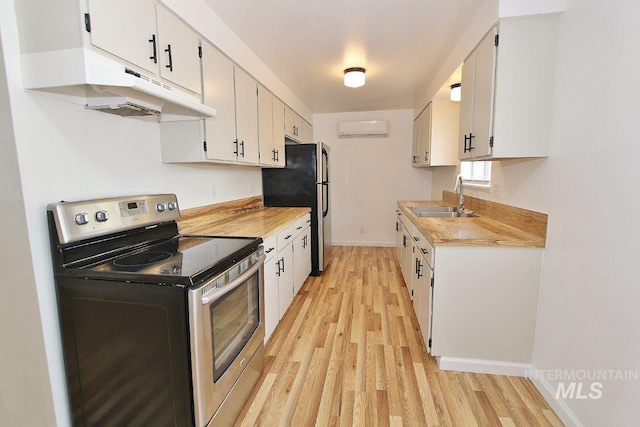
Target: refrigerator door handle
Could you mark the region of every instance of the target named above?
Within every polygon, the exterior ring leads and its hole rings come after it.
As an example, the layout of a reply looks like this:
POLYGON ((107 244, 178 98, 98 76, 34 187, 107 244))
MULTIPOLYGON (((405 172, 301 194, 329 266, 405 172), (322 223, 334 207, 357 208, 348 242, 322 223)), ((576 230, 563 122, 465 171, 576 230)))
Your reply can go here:
POLYGON ((326 217, 328 213, 329 209, 329 183, 328 181, 322 183, 323 187, 323 214, 322 212, 323 217, 326 217), (324 205, 324 189, 326 189, 326 205, 324 205))

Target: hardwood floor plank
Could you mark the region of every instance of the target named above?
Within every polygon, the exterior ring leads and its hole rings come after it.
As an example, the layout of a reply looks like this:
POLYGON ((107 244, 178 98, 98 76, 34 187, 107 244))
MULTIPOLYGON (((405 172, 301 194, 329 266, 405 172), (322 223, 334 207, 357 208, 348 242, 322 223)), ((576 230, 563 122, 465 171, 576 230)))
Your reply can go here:
POLYGON ((234 426, 351 427, 357 425, 369 427, 422 426, 562 426, 560 421, 529 380, 520 378, 440 371, 434 358, 427 353, 408 292, 401 275, 394 248, 334 247, 329 268, 319 277, 308 278, 267 343, 264 372, 234 426))

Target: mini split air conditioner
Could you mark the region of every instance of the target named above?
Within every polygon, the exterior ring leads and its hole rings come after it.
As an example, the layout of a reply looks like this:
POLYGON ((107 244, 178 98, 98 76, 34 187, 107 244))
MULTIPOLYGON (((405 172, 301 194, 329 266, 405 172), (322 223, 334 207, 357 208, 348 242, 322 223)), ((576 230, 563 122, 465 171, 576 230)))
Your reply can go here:
POLYGON ((366 120, 364 121, 343 121, 338 123, 338 137, 381 137, 388 136, 389 128, 388 120, 366 120))

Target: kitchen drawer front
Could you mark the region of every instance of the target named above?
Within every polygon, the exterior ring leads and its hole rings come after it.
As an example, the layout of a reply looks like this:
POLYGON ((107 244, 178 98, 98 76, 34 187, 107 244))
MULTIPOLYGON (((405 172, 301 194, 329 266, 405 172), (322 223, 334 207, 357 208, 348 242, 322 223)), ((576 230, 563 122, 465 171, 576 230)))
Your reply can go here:
POLYGON ((294 223, 292 227, 293 229, 293 234, 294 238, 301 234, 304 228, 305 224, 305 220, 306 216, 301 218, 297 219, 294 223))
POLYGON ((418 246, 424 257, 428 263, 431 268, 433 268, 434 260, 434 247, 419 233, 420 239, 419 243, 418 241, 418 246))
POLYGON ((295 228, 294 224, 291 224, 277 234, 277 250, 280 251, 293 241, 295 228))
POLYGON ((302 218, 303 222, 303 229, 311 226, 311 213, 309 213, 302 218))
POLYGON ((266 256, 265 262, 269 261, 269 260, 275 256, 278 251, 277 242, 277 235, 274 235, 264 240, 263 244, 265 256, 266 256))

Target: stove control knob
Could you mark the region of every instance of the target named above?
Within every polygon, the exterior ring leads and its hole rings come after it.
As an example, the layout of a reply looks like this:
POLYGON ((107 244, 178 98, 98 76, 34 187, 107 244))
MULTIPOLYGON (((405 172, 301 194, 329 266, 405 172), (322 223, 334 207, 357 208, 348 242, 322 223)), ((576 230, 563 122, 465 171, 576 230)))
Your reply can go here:
POLYGON ((89 215, 86 213, 80 213, 75 215, 75 218, 74 218, 77 225, 84 225, 88 223, 89 221, 89 215))
POLYGON ((97 221, 100 222, 104 222, 108 220, 109 219, 108 212, 104 210, 103 210, 96 212, 95 216, 97 221))
POLYGON ((157 206, 157 211, 159 212, 163 212, 165 211, 167 206, 166 205, 165 203, 159 203, 157 206))
POLYGON ((177 204, 174 202, 169 202, 168 205, 167 204, 169 210, 175 210, 177 208, 177 204))

